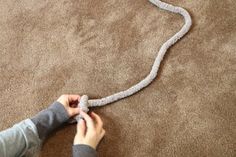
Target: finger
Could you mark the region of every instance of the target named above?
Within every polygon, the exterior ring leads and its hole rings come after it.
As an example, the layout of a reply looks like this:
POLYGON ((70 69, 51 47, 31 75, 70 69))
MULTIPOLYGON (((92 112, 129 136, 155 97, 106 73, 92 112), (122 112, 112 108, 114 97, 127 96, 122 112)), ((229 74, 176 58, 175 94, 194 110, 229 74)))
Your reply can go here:
POLYGON ((91 112, 91 116, 93 117, 96 122, 96 128, 101 131, 102 127, 103 127, 103 123, 100 117, 100 116, 93 112, 91 112))
POLYGON ((99 135, 99 140, 102 140, 105 134, 105 130, 103 128, 101 132, 99 135))
POLYGON ((69 110, 70 116, 74 116, 80 113, 80 108, 71 108, 73 107, 69 108, 69 110))
POLYGON ((77 125, 77 135, 81 138, 85 136, 86 128, 85 121, 82 119, 80 119, 77 125))
POLYGON ((101 138, 104 137, 105 133, 105 131, 106 130, 102 129, 101 136, 101 138))
POLYGON ((91 130, 93 130, 95 126, 93 120, 92 119, 88 114, 81 110, 80 112, 81 116, 85 119, 86 123, 87 128, 88 126, 88 131, 91 130))
POLYGON ((69 102, 73 102, 79 100, 80 99, 80 95, 68 95, 68 98, 69 102))

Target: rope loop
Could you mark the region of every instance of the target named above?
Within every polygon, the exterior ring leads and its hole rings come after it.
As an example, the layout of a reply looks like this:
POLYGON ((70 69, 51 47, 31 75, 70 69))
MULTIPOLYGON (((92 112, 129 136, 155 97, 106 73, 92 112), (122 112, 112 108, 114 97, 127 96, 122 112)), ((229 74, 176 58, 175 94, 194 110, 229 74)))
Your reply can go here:
MULTIPOLYGON (((88 104, 88 96, 87 95, 83 95, 80 99, 78 106, 78 108, 79 106, 81 110, 87 113, 89 111, 88 104)), ((80 114, 75 117, 75 118, 78 123, 80 119, 83 118, 81 114, 80 114)))
POLYGON ((83 111, 87 113, 89 111, 88 104, 88 96, 87 95, 83 95, 80 99, 80 101, 78 105, 81 109, 83 111))

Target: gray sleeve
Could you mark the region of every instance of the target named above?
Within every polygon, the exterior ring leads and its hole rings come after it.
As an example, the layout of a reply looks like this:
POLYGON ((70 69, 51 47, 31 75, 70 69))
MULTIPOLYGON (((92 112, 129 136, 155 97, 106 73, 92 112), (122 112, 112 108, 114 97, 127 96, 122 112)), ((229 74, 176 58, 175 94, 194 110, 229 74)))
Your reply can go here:
POLYGON ((97 155, 97 153, 95 149, 88 145, 82 144, 76 144, 78 145, 73 145, 73 149, 72 147, 73 153, 73 157, 96 157, 97 155))
POLYGON ((37 114, 37 115, 32 118, 31 119, 31 120, 35 125, 37 129, 38 133, 40 139, 43 140, 54 130, 64 123, 69 119, 69 116, 66 110, 62 104, 60 102, 56 101, 51 105, 50 105, 48 109, 43 110, 37 114))
POLYGON ((41 141, 38 136, 37 129, 36 127, 30 119, 25 119, 27 120, 21 121, 22 122, 16 124, 12 127, 7 129, 0 132, 0 157, 11 157, 30 156, 37 156, 39 150, 41 146, 41 141))

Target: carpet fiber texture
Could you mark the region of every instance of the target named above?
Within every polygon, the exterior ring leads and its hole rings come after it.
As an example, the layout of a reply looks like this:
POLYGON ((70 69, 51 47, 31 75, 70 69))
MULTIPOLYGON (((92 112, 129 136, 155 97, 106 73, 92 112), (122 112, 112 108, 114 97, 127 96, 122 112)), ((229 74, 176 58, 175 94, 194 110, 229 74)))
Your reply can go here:
MULTIPOLYGON (((7 1, 0 1, 0 108, 0 130, 5 129, 22 120, 31 117, 49 105, 63 93, 87 94, 90 98, 100 98, 128 88, 142 79, 148 74, 161 45, 182 27, 183 21, 182 16, 158 9, 147 0, 98 0, 45 0, 39 1, 33 0, 7 1)), ((158 76, 150 86, 132 96, 104 107, 91 108, 103 118, 106 134, 98 148, 98 154, 102 157, 157 157, 186 157, 190 156, 231 157, 236 156, 236 31, 236 5, 234 0, 200 0, 196 1, 182 0, 165 0, 165 2, 184 7, 190 12, 193 20, 193 25, 189 33, 168 51, 162 63, 158 76)), ((75 125, 68 125, 54 133, 45 143, 40 155, 42 157, 56 156, 60 157, 71 156, 71 147, 75 133, 75 125)))

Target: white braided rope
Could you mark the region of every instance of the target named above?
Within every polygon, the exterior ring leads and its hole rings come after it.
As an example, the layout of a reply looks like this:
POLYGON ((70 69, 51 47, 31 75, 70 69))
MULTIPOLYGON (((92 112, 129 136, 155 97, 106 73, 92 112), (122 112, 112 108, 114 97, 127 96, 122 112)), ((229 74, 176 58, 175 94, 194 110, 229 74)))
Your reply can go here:
MULTIPOLYGON (((179 32, 178 32, 164 43, 161 47, 158 53, 151 70, 149 74, 142 80, 138 83, 132 86, 126 90, 118 92, 112 95, 99 99, 88 99, 82 97, 86 97, 88 96, 84 95, 81 97, 79 106, 82 108, 98 106, 103 106, 110 103, 117 101, 121 99, 129 96, 137 92, 147 86, 156 78, 159 67, 162 60, 168 48, 169 48, 174 44, 188 32, 192 24, 192 21, 190 16, 188 12, 184 9, 180 7, 174 6, 170 4, 168 4, 159 0, 148 0, 152 3, 158 7, 165 10, 178 14, 182 15, 184 17, 185 23, 184 25, 179 32), (86 102, 82 101, 84 100, 88 101, 86 102)), ((87 109, 84 110, 88 111, 87 109)))

